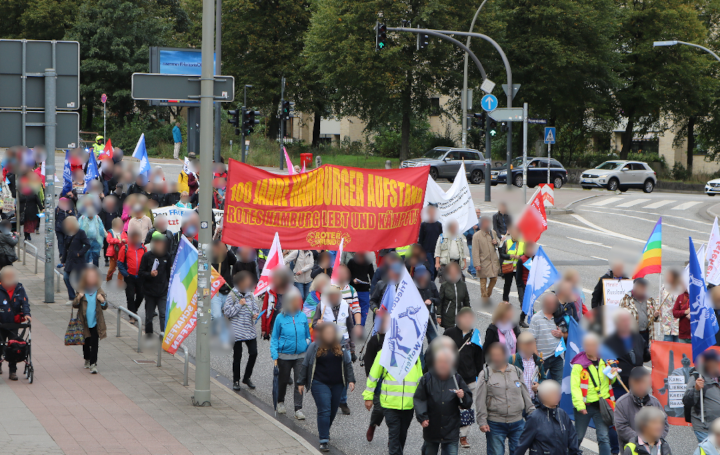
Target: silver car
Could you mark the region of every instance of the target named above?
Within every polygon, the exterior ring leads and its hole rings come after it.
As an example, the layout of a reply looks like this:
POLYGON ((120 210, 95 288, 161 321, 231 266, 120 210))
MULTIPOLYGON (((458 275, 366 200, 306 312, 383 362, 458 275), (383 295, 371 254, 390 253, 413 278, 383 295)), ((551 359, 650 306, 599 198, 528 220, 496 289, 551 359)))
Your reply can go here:
POLYGON ((651 193, 656 185, 657 181, 656 173, 650 167, 647 163, 634 161, 621 160, 605 161, 594 169, 585 170, 581 175, 580 183, 583 189, 600 188, 605 188, 611 191, 618 191, 624 192, 631 188, 636 188, 641 189, 646 193, 651 193))
POLYGON ((485 159, 482 153, 473 149, 460 148, 441 146, 433 149, 425 153, 423 157, 419 158, 406 160, 401 163, 400 168, 426 166, 430 167, 429 174, 435 180, 442 178, 448 179, 452 182, 456 176, 461 165, 464 161, 465 165, 466 175, 470 183, 474 184, 478 184, 482 183, 484 179, 485 159))

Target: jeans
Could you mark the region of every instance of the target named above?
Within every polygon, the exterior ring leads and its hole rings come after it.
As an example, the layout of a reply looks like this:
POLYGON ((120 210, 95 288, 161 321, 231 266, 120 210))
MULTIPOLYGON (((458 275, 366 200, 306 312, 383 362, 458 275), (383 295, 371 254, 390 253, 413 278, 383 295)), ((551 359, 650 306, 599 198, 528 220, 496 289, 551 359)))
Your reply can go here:
POLYGON ((242 354, 242 344, 245 343, 248 351, 248 360, 246 366, 245 373, 243 377, 243 381, 249 380, 252 374, 258 353, 257 346, 257 339, 252 339, 248 340, 239 340, 234 343, 233 352, 233 382, 236 382, 240 380, 240 374, 242 354))
POLYGON ((74 300, 76 295, 74 288, 72 286, 68 272, 64 271, 63 272, 63 279, 67 289, 68 293, 69 300, 74 300))
POLYGON ((143 300, 143 292, 140 277, 129 275, 125 278, 126 286, 125 291, 128 310, 133 313, 137 313, 140 306, 143 300))
POLYGON ((160 332, 164 332, 165 330, 167 295, 157 297, 146 295, 145 298, 145 334, 153 334, 153 320, 156 308, 159 314, 159 324, 160 332))
POLYGON ((402 455, 407 437, 408 429, 413 420, 414 414, 413 409, 405 410, 388 409, 384 409, 385 421, 388 428, 388 443, 389 455, 402 455))
POLYGON ((361 311, 361 324, 364 328, 366 322, 367 316, 369 309, 369 305, 370 293, 366 291, 367 292, 362 292, 358 291, 357 294, 360 307, 361 311))
POLYGON ((320 444, 329 442, 329 434, 330 428, 335 418, 340 402, 341 397, 344 387, 342 383, 337 384, 327 385, 317 380, 313 380, 311 390, 317 409, 317 424, 320 444))
POLYGON ((679 342, 679 336, 677 335, 664 335, 663 341, 670 342, 679 342))
POLYGON ((441 448, 441 455, 458 455, 459 441, 457 440, 451 443, 444 443, 424 441, 421 450, 421 455, 437 455, 440 448, 441 448))
POLYGON ((99 258, 102 246, 103 245, 97 242, 92 241, 90 242, 91 246, 86 255, 86 262, 88 263, 92 262, 97 268, 99 265, 99 258))
POLYGON ((302 296, 303 302, 304 302, 308 295, 310 291, 310 287, 312 283, 313 282, 303 283, 295 282, 294 284, 295 286, 300 292, 302 296))
POLYGON ((700 443, 706 439, 707 439, 708 435, 708 433, 698 431, 694 430, 694 433, 698 441, 698 443, 700 443))
POLYGON ((347 393, 348 387, 349 386, 345 385, 342 391, 340 398, 340 404, 347 404, 347 393))
POLYGON ((221 292, 217 292, 211 300, 211 311, 213 334, 219 336, 221 342, 222 342, 226 345, 230 345, 230 334, 227 322, 223 315, 223 307, 227 299, 227 295, 223 295, 221 292))
POLYGON ((505 455, 505 440, 508 440, 510 453, 514 454, 524 427, 525 423, 523 419, 510 423, 504 423, 488 421, 490 431, 485 433, 487 442, 487 451, 488 455, 505 455))
POLYGON ((294 407, 295 411, 302 409, 302 401, 303 397, 299 391, 298 380, 299 370, 302 368, 303 358, 292 360, 278 359, 279 377, 278 403, 284 403, 287 386, 289 382, 291 370, 293 372, 294 382, 294 407))
POLYGON ((90 337, 86 337, 83 346, 83 354, 84 360, 89 361, 91 365, 96 365, 98 356, 99 338, 97 326, 95 327, 89 328, 90 333, 90 337))
POLYGON ((611 451, 609 433, 609 429, 602 419, 600 412, 599 404, 595 402, 586 405, 587 415, 575 410, 575 423, 577 435, 578 445, 579 447, 582 443, 591 418, 594 422, 599 448, 599 455, 610 455, 611 451))
POLYGON ((65 250, 65 245, 64 243, 66 235, 62 232, 57 232, 56 230, 56 236, 58 244, 59 258, 62 258, 64 254, 65 250))
POLYGON ((562 383, 563 377, 564 360, 562 356, 563 355, 556 357, 553 355, 547 358, 544 362, 544 366, 547 379, 552 379, 556 381, 560 384, 562 383))
POLYGON ((431 252, 426 252, 426 254, 427 260, 430 266, 430 269, 431 279, 434 280, 438 271, 435 268, 435 264, 434 251, 429 251, 431 252))
POLYGON ((476 270, 473 263, 472 247, 472 243, 468 243, 468 248, 470 255, 470 260, 469 265, 467 269, 469 273, 473 276, 477 275, 476 274, 476 270))

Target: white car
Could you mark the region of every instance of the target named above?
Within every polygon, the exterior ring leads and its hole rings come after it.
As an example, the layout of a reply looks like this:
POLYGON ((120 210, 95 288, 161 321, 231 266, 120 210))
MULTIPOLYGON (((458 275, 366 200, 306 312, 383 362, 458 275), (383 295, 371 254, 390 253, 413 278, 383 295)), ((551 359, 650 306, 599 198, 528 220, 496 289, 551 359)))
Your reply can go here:
POLYGON ((710 196, 714 196, 716 194, 720 193, 720 179, 715 179, 706 183, 705 188, 705 193, 710 196))
POLYGON ((595 168, 586 170, 581 174, 580 182, 583 189, 600 188, 605 188, 610 191, 614 191, 618 190, 624 192, 631 188, 636 188, 641 189, 646 193, 651 193, 657 183, 656 173, 650 167, 647 163, 641 162, 622 160, 605 161, 595 168))

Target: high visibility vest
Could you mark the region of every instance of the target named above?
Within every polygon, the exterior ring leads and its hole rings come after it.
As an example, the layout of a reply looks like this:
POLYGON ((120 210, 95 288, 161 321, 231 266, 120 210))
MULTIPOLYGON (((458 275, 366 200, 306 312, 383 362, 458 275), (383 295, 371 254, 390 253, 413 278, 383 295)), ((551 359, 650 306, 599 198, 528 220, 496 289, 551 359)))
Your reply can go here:
POLYGON ((379 380, 382 379, 380 395, 380 401, 381 407, 388 409, 403 410, 410 410, 414 408, 414 403, 413 399, 418 383, 422 376, 422 370, 419 358, 402 381, 398 381, 388 373, 386 369, 380 365, 382 350, 377 353, 377 354, 367 379, 365 391, 363 393, 363 399, 367 401, 372 400, 379 380))
POLYGON ((105 146, 101 144, 95 143, 93 144, 93 148, 96 158, 100 155, 99 154, 103 152, 105 146))
MULTIPOLYGON (((514 242, 510 237, 506 241, 506 248, 507 254, 512 255, 522 256, 524 253, 524 248, 525 244, 521 241, 514 242)), ((503 260, 503 264, 511 264, 514 266, 517 260, 509 259, 503 260)))
MULTIPOLYGON (((637 446, 634 442, 630 442, 625 445, 624 449, 630 448, 631 451, 633 455, 638 455, 637 450, 637 446)), ((700 453, 701 455, 705 455, 705 450, 701 447, 697 447, 700 449, 700 453)), ((659 449, 658 454, 659 455, 662 450, 662 448, 659 449)))
POLYGON ((267 254, 263 251, 265 250, 259 249, 257 255, 258 259, 262 259, 267 260, 267 254))
POLYGON ((405 245, 407 246, 399 247, 395 248, 396 253, 401 256, 405 258, 407 258, 410 254, 412 245, 405 245))

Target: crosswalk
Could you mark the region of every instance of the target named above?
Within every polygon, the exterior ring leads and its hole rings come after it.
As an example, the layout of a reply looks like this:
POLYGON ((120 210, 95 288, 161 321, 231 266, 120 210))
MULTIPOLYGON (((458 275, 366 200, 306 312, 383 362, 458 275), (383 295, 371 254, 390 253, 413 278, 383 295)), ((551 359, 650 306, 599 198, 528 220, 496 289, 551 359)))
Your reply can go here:
POLYGON ((626 197, 610 197, 601 199, 598 201, 587 204, 590 207, 602 207, 624 209, 632 208, 637 210, 648 209, 656 209, 663 208, 675 211, 680 211, 687 210, 702 203, 701 201, 695 201, 681 202, 674 200, 656 200, 651 203, 652 199, 642 198, 627 199, 626 197))

